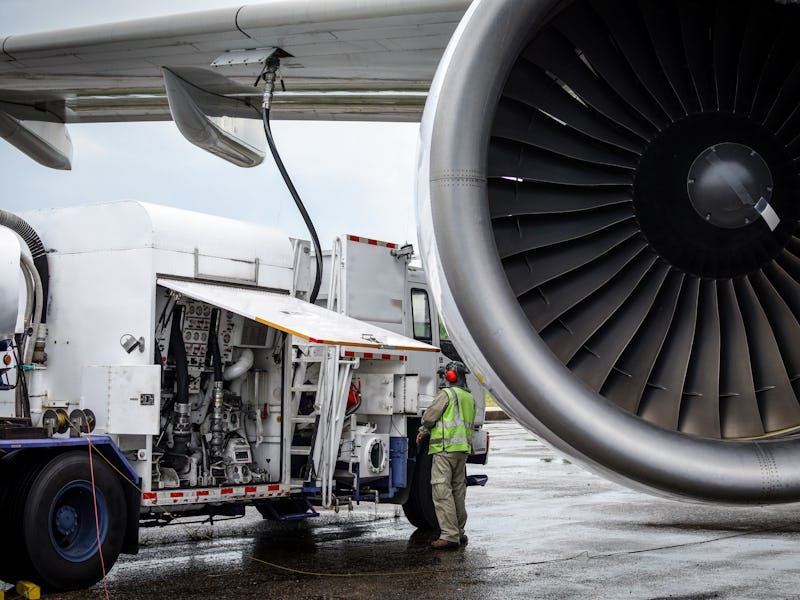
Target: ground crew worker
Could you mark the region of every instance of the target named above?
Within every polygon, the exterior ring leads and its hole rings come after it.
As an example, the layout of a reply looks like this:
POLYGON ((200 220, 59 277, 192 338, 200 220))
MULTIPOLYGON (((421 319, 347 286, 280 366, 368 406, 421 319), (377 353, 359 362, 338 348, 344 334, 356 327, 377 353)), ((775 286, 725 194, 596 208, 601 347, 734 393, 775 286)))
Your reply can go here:
POLYGON ((445 368, 445 385, 422 416, 422 425, 416 438, 418 445, 426 436, 430 436, 429 453, 432 457, 431 481, 433 502, 440 529, 440 537, 430 545, 436 549, 454 549, 468 542, 464 529, 467 519, 465 504, 466 488, 466 461, 471 449, 475 404, 466 384, 466 367, 462 362, 452 361, 445 368))

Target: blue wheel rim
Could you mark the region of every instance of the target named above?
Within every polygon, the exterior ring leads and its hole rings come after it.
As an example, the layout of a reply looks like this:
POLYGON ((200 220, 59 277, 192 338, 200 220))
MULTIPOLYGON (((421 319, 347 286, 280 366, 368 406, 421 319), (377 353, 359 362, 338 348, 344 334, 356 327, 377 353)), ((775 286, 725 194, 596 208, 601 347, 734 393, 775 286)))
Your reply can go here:
POLYGON ((99 528, 101 544, 105 539, 108 528, 108 511, 105 499, 101 491, 96 489, 94 494, 89 482, 78 481, 67 484, 59 491, 51 505, 48 524, 52 546, 61 557, 68 561, 78 563, 86 561, 98 552, 98 535, 95 521, 94 496, 96 493, 99 528))

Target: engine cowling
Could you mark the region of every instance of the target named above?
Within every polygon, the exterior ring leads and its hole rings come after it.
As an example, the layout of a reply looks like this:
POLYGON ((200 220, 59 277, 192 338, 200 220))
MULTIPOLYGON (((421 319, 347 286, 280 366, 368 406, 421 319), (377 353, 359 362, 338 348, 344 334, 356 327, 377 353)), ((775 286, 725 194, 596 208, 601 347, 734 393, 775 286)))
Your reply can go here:
POLYGON ((517 420, 556 448, 607 476, 659 494, 713 502, 762 503, 800 500, 800 240, 796 237, 800 203, 800 48, 794 40, 800 28, 800 6, 763 0, 530 0, 475 0, 448 48, 432 86, 423 121, 418 193, 421 253, 446 324, 471 368, 517 420))

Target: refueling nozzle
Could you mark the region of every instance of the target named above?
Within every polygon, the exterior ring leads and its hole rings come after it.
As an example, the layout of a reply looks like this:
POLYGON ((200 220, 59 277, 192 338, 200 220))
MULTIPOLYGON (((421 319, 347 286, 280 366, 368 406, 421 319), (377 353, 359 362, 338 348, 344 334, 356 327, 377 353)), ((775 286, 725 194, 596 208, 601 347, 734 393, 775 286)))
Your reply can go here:
POLYGON ((264 81, 263 104, 264 110, 270 110, 277 76, 277 71, 280 64, 280 59, 274 53, 266 59, 264 69, 260 75, 256 83, 260 80, 264 81))

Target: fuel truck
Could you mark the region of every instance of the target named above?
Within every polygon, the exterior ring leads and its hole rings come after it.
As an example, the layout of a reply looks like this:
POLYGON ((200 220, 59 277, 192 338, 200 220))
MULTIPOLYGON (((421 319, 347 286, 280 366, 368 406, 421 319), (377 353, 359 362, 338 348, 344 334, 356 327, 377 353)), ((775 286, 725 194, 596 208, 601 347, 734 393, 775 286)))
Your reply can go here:
MULTIPOLYGON (((307 301, 314 273, 309 242, 291 239, 268 227, 149 204, 125 202, 14 214, 1 212, 0 355, 3 364, 0 392, 0 505, 5 523, 0 578, 10 582, 28 578, 51 589, 84 588, 99 580, 120 554, 137 552, 139 526, 161 524, 186 516, 242 515, 249 504, 270 520, 298 520, 320 515, 316 507, 334 508, 360 501, 399 503, 416 527, 437 527, 430 494, 430 459, 414 442, 421 415, 438 391, 438 370, 448 359, 439 351, 439 323, 422 270, 408 265, 414 249, 354 236, 340 237, 324 258, 326 275, 318 306, 307 301)), ((480 409, 474 439, 477 461, 485 459, 487 442, 480 409)))

